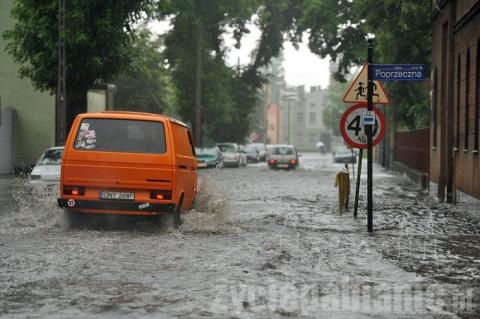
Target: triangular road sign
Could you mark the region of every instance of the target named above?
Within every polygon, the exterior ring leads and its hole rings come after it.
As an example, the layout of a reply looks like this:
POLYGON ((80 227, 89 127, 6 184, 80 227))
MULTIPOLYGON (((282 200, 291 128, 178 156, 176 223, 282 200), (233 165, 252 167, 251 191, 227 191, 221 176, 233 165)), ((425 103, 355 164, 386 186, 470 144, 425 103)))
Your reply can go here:
MULTIPOLYGON (((349 88, 344 95, 343 100, 346 103, 356 103, 367 102, 368 72, 368 67, 366 62, 359 73, 354 80, 349 88)), ((375 104, 388 104, 389 100, 388 96, 385 90, 380 81, 373 81, 374 86, 372 101, 375 104)))

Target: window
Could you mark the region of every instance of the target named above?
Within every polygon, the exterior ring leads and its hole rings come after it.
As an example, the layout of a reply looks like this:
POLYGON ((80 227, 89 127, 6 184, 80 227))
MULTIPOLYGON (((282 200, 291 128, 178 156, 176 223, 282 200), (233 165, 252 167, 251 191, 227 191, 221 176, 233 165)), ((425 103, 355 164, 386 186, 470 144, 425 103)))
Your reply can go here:
POLYGON ((477 42, 476 61, 476 70, 475 93, 475 127, 474 144, 474 148, 477 152, 479 150, 480 126, 480 38, 477 42))
POLYGON ((316 142, 316 134, 314 133, 310 133, 309 138, 310 145, 311 144, 315 144, 316 142))
POLYGON ((464 131, 464 150, 468 150, 469 148, 469 102, 470 80, 470 51, 468 48, 467 52, 466 63, 465 85, 465 113, 464 122, 465 120, 464 126, 465 130, 464 131))
POLYGON ((312 113, 314 112, 310 113, 309 114, 309 121, 312 125, 313 124, 316 122, 316 113, 312 113))
POLYGON ((315 103, 310 103, 310 107, 314 108, 316 105, 315 103))
POLYGON ((433 84, 432 105, 432 110, 433 130, 433 137, 432 146, 435 147, 437 146, 437 130, 438 128, 437 123, 438 125, 437 116, 437 102, 438 82, 438 78, 437 74, 438 72, 436 67, 434 70, 433 84))
POLYGON ((459 53, 458 57, 457 66, 457 82, 456 95, 457 93, 456 100, 456 133, 455 148, 458 150, 460 147, 460 121, 461 97, 460 99, 461 93, 461 57, 459 53))
POLYGON ((303 112, 299 112, 298 114, 297 112, 297 122, 299 123, 303 123, 304 116, 303 112))
POLYGON ((156 121, 147 121, 135 120, 115 119, 87 118, 82 121, 75 141, 74 148, 79 150, 117 152, 162 154, 166 152, 165 134, 163 123, 156 121))

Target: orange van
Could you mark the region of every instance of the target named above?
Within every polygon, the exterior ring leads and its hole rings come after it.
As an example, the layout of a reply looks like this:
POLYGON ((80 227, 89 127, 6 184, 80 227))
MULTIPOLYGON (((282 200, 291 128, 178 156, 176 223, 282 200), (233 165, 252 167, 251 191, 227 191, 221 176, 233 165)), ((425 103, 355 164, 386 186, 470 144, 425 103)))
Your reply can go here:
POLYGON ((70 225, 76 222, 84 213, 105 214, 140 215, 148 216, 168 214, 174 215, 175 225, 179 226, 181 213, 191 207, 197 191, 197 163, 194 146, 188 126, 177 120, 161 115, 145 113, 108 111, 110 112, 88 113, 78 115, 71 127, 65 146, 64 156, 62 161, 59 206, 64 209, 65 216, 70 225))

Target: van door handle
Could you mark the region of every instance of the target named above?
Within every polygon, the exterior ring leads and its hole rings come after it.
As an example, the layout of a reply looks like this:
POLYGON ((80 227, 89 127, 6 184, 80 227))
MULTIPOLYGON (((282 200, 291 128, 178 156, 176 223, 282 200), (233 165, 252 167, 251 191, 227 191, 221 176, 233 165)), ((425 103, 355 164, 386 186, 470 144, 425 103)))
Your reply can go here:
POLYGON ((185 165, 179 165, 179 168, 182 169, 187 169, 189 168, 185 165))

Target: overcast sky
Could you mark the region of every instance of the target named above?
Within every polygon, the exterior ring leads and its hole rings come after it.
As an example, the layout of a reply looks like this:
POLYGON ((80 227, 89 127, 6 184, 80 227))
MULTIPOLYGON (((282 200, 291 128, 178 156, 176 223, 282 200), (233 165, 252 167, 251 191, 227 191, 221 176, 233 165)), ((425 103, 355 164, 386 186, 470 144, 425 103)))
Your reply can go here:
MULTIPOLYGON (((302 43, 297 51, 290 42, 285 42, 284 47, 284 61, 283 65, 285 72, 285 77, 287 84, 293 86, 304 85, 308 91, 310 86, 319 85, 323 88, 327 88, 329 81, 329 63, 328 59, 323 59, 311 53, 308 48, 306 43, 302 43)), ((252 32, 242 38, 242 47, 238 50, 233 48, 234 41, 229 38, 226 39, 226 45, 232 48, 228 54, 227 62, 231 65, 236 65, 240 57, 240 64, 247 64, 250 60, 250 53, 255 46, 260 36, 260 31, 252 25, 248 25, 252 32)), ((169 28, 169 22, 152 22, 149 27, 154 33, 165 33, 169 28)))

